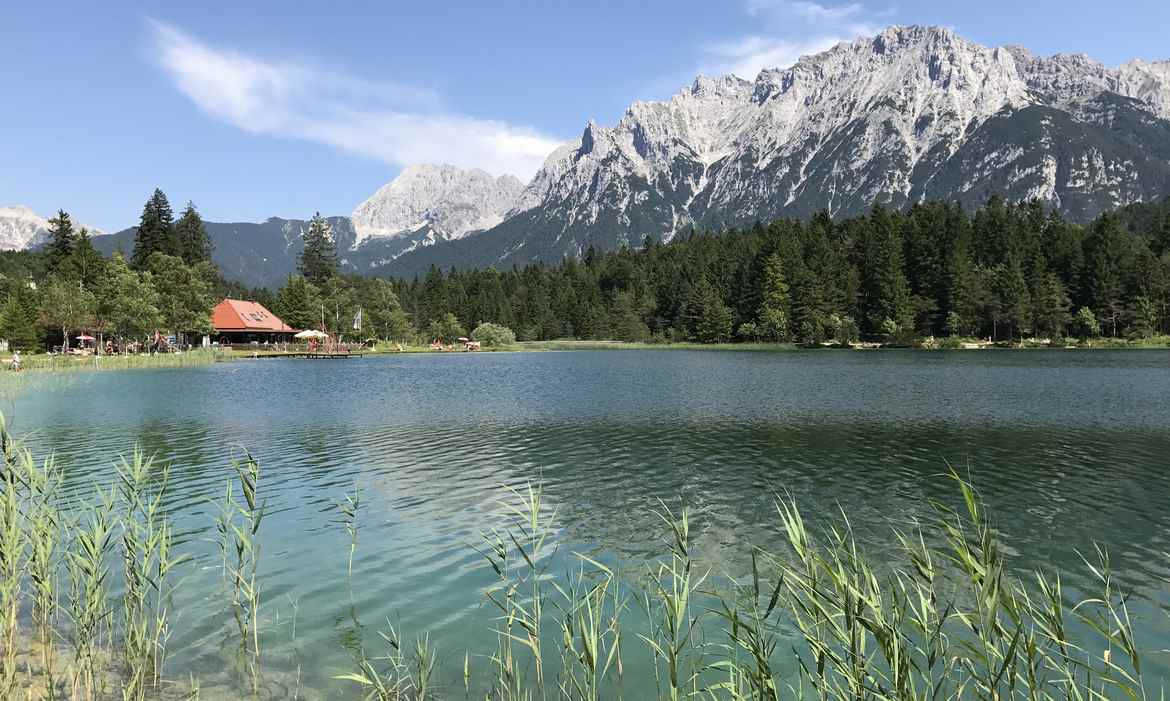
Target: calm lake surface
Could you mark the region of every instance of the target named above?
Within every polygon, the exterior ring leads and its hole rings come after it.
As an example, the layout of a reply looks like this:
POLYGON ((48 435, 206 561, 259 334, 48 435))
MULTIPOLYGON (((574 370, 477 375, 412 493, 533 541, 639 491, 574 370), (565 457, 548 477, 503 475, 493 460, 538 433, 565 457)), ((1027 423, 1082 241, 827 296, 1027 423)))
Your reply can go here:
MULTIPOLYGON (((954 488, 939 475, 951 464, 969 473, 990 503, 1019 567, 1072 566, 1064 581, 1071 591, 1087 581, 1076 553, 1104 544, 1123 585, 1137 594, 1149 648, 1170 648, 1170 620, 1158 608, 1168 600, 1170 518, 1170 353, 1158 351, 800 352, 583 351, 546 353, 414 355, 331 362, 264 360, 214 364, 205 368, 131 371, 32 378, 3 408, 12 428, 40 453, 52 450, 67 468, 69 493, 88 498, 94 485, 111 483, 111 461, 137 443, 171 465, 170 507, 185 534, 182 549, 192 555, 178 597, 169 676, 202 676, 206 695, 232 695, 224 664, 234 624, 222 592, 214 520, 233 457, 246 448, 259 460, 270 513, 263 525, 265 661, 269 684, 309 698, 357 698, 357 688, 330 677, 353 670, 354 652, 363 640, 379 655, 376 633, 389 617, 408 639, 427 631, 444 664, 443 683, 462 690, 463 652, 490 654, 492 610, 483 605, 483 593, 496 579, 478 552, 481 532, 500 522, 502 488, 540 480, 557 517, 562 570, 573 563, 572 551, 618 559, 632 568, 665 550, 662 524, 652 512, 659 500, 693 509, 692 532, 702 564, 733 574, 743 572, 752 545, 780 548, 772 495, 787 490, 816 525, 834 521, 840 505, 879 556, 891 528, 927 514, 927 499, 955 502, 954 488), (363 491, 352 592, 345 573, 349 542, 335 505, 357 483, 363 491)), ((626 664, 637 672, 641 649, 626 664)))

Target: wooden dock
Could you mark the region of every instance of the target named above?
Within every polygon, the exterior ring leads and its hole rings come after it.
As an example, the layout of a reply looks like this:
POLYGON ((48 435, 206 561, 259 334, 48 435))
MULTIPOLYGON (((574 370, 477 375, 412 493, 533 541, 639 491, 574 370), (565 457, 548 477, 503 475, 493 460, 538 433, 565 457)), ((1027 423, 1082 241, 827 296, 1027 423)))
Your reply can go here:
POLYGON ((284 353, 274 353, 262 354, 258 353, 252 356, 254 359, 265 358, 293 358, 316 359, 337 359, 360 358, 364 355, 361 353, 339 353, 317 352, 286 352, 284 353))

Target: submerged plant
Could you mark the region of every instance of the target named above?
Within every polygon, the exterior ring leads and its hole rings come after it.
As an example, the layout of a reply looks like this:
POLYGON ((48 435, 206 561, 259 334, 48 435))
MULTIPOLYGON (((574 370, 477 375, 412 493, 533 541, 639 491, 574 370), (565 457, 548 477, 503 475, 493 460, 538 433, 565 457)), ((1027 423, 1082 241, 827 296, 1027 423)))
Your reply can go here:
POLYGON ((347 575, 352 579, 353 559, 358 541, 358 513, 360 506, 360 486, 355 485, 353 493, 345 495, 345 500, 337 503, 337 507, 342 515, 342 520, 350 539, 349 553, 347 567, 347 575))

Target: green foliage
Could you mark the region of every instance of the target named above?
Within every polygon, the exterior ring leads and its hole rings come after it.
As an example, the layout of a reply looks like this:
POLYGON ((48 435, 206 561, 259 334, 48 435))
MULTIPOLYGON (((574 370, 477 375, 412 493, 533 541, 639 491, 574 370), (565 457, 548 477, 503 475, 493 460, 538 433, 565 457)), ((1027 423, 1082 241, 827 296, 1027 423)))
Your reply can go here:
POLYGON ((516 342, 516 337, 513 331, 507 327, 490 322, 486 322, 477 326, 471 335, 472 339, 481 343, 486 347, 504 347, 512 345, 516 342))
POLYGON ((44 287, 40 296, 40 322, 45 326, 61 330, 65 347, 69 346, 69 333, 93 325, 97 309, 97 301, 93 293, 86 289, 79 283, 53 276, 44 287))
POLYGON ((286 285, 282 288, 277 296, 273 312, 293 329, 316 329, 321 326, 323 304, 319 289, 302 276, 290 276, 286 285))
POLYGON ((366 332, 378 338, 401 341, 409 339, 414 332, 408 317, 402 308, 393 285, 388 281, 380 278, 365 281, 359 288, 358 295, 367 326, 366 332))
POLYGON ((453 342, 458 338, 466 336, 466 332, 456 316, 452 313, 448 312, 441 317, 432 321, 427 328, 427 334, 432 340, 436 340, 447 343, 453 342))
POLYGON ((766 258, 764 262, 762 293, 762 302, 758 312, 758 330, 761 337, 774 341, 785 340, 789 335, 788 320, 791 316, 791 302, 789 294, 789 287, 785 279, 783 262, 779 254, 774 253, 766 258))
POLYGON ((134 248, 131 260, 132 266, 136 269, 144 269, 150 256, 157 252, 174 254, 177 248, 174 236, 173 212, 166 196, 161 190, 156 188, 144 206, 136 232, 134 248))
POLYGON ((49 240, 44 248, 47 259, 47 267, 50 272, 58 272, 62 266, 66 264, 73 254, 77 238, 69 213, 59 209, 57 216, 49 220, 49 240))
POLYGON ((210 319, 211 310, 218 300, 214 296, 211 281, 212 270, 206 262, 191 267, 181 258, 156 251, 147 261, 146 266, 152 277, 153 284, 158 296, 158 305, 162 327, 179 334, 189 332, 200 334, 210 334, 212 330, 210 319))
POLYGON ((303 249, 298 262, 298 270, 304 278, 316 285, 322 285, 337 274, 338 262, 336 249, 330 225, 318 212, 311 218, 308 228, 302 233, 303 249))
POLYGON ((732 318, 732 310, 724 304, 719 293, 711 283, 704 278, 692 288, 685 305, 683 320, 689 339, 704 343, 714 343, 728 340, 731 334, 732 318))
POLYGON ((185 264, 192 266, 200 263, 211 262, 212 245, 200 216, 193 203, 189 201, 183 213, 174 227, 175 242, 173 254, 182 259, 185 264))
POLYGON ((1092 310, 1087 307, 1080 307, 1073 320, 1073 330, 1077 337, 1083 340, 1100 335, 1100 325, 1092 310))
POLYGON ((22 285, 9 295, 0 310, 0 336, 9 341, 10 350, 33 351, 38 350, 42 347, 39 323, 39 305, 34 292, 26 285, 22 285))
POLYGON ((119 339, 142 340, 161 326, 162 318, 159 308, 160 300, 153 283, 153 275, 148 271, 139 272, 131 268, 119 253, 108 262, 106 271, 96 292, 97 303, 96 326, 119 339))

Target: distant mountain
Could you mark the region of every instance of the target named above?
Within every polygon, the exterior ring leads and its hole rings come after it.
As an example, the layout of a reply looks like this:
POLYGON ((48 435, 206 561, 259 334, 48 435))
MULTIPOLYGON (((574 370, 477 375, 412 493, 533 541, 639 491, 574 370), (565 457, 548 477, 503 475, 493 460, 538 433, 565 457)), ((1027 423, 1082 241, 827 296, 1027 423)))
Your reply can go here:
POLYGON ((665 241, 692 226, 717 229, 787 216, 804 217, 824 209, 837 216, 860 213, 878 202, 900 207, 927 198, 957 200, 974 207, 996 192, 1009 199, 1039 198, 1072 219, 1083 222, 1107 208, 1150 199, 1170 190, 1170 62, 1130 62, 1114 70, 1083 56, 1036 57, 1021 48, 986 48, 939 27, 893 27, 874 37, 843 44, 784 69, 764 70, 752 83, 733 76, 701 77, 667 102, 635 102, 614 128, 588 123, 581 136, 552 153, 501 224, 483 234, 413 252, 386 266, 386 272, 409 274, 437 264, 505 266, 578 255, 592 245, 602 249, 638 244, 646 236, 665 241))
MULTIPOLYGON (((1081 55, 1036 56, 1019 47, 986 48, 939 27, 893 27, 876 36, 842 44, 786 68, 764 70, 751 82, 733 76, 701 77, 666 102, 635 102, 612 128, 589 122, 579 137, 555 150, 529 183, 446 166, 411 166, 346 217, 330 218, 346 271, 411 278, 431 267, 508 267, 641 243, 645 237, 666 242, 689 228, 720 229, 783 217, 806 217, 824 209, 839 217, 865 212, 876 202, 900 208, 925 199, 956 200, 973 209, 995 193, 1012 200, 1037 198, 1074 221, 1086 222, 1104 210, 1170 194, 1170 62, 1131 62, 1112 69, 1081 55)), ((250 284, 279 285, 294 268, 304 220, 271 219, 261 224, 208 224, 218 263, 227 275, 250 284)), ((102 250, 133 246, 131 229, 100 242, 102 250)))
POLYGON ((414 165, 406 168, 393 180, 356 208, 351 217, 357 235, 355 247, 374 237, 395 238, 409 237, 422 230, 429 230, 442 240, 456 239, 498 225, 513 207, 524 187, 518 179, 510 175, 494 177, 479 169, 464 170, 448 165, 414 165))
MULTIPOLYGON (((48 235, 49 227, 48 219, 39 215, 26 206, 18 205, 9 207, 0 207, 0 250, 22 250, 40 245, 48 235)), ((101 236, 106 233, 96 228, 88 227, 91 236, 101 236)), ((82 225, 75 223, 75 228, 80 229, 82 225)))

